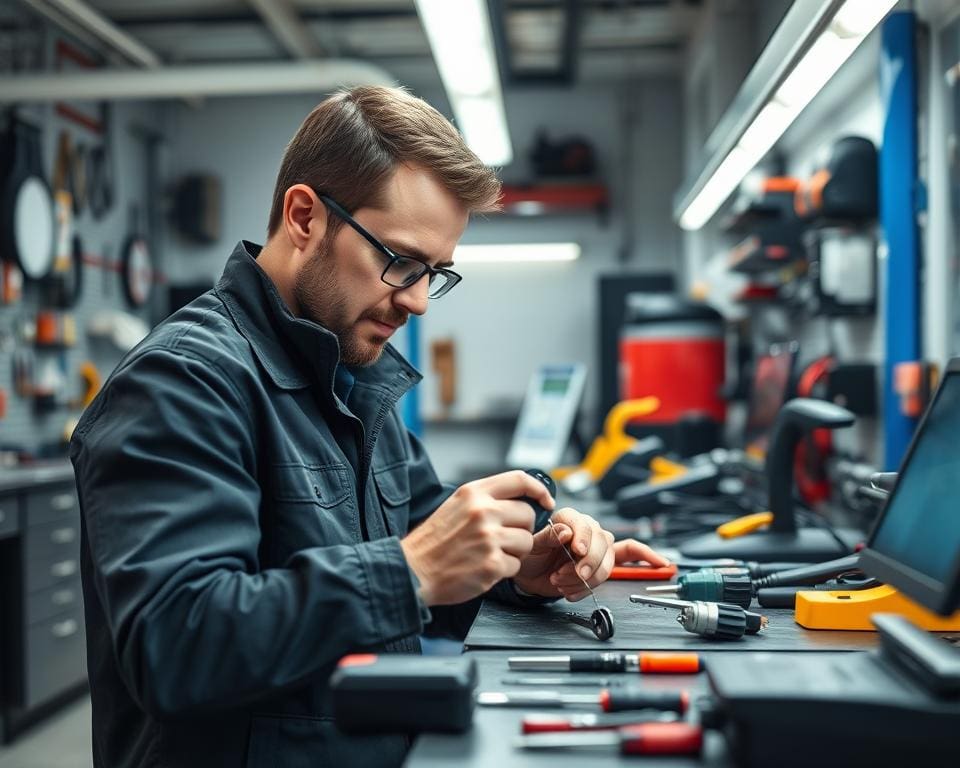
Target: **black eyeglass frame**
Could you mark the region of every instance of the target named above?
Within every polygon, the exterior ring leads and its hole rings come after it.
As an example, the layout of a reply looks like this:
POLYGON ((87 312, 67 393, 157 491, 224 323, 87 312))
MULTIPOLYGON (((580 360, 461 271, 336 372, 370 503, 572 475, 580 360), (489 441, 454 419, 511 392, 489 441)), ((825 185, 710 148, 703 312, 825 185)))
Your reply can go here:
POLYGON ((380 241, 355 220, 345 209, 332 199, 321 194, 317 197, 332 211, 359 234, 372 246, 389 260, 380 277, 381 281, 393 288, 404 289, 416 284, 425 275, 429 274, 428 283, 432 281, 434 276, 439 275, 443 276, 447 281, 436 295, 431 295, 428 287, 428 298, 436 299, 445 295, 462 280, 462 276, 447 268, 435 268, 417 259, 397 254, 380 241), (411 261, 419 265, 421 271, 414 273, 415 277, 402 284, 398 285, 387 280, 386 275, 393 265, 402 261, 411 261))

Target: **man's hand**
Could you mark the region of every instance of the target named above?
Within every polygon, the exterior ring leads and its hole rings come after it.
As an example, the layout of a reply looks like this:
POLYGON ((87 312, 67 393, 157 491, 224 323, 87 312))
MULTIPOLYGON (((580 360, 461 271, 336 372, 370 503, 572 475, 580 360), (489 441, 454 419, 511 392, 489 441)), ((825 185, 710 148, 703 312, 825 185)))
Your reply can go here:
POLYGON ((470 482, 460 487, 431 515, 400 542, 408 563, 420 582, 422 599, 428 606, 461 603, 485 592, 502 579, 516 576, 522 561, 534 548, 534 512, 529 504, 517 498, 524 496, 531 497, 546 509, 553 509, 554 502, 543 484, 523 471, 517 470, 470 482))
POLYGON ((548 597, 562 596, 571 601, 578 601, 589 595, 583 580, 593 589, 608 578, 614 565, 636 561, 645 561, 656 567, 668 565, 669 561, 644 544, 632 539, 614 543, 614 535, 603 529, 593 518, 566 507, 553 515, 554 528, 547 526, 534 537, 534 548, 524 560, 514 582, 523 592, 548 597), (576 563, 576 569, 562 549, 562 545, 568 545, 576 563))

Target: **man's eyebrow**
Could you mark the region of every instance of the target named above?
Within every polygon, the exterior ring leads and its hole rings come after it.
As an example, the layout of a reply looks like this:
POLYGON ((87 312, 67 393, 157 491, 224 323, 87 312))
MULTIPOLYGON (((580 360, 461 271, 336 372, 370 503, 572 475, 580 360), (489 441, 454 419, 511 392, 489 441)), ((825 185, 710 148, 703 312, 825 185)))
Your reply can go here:
MULTIPOLYGON (((431 258, 420 250, 412 246, 398 245, 393 242, 385 242, 385 243, 396 255, 414 259, 428 264, 431 262, 431 258)), ((437 264, 435 268, 448 268, 454 265, 454 261, 449 261, 437 264)))

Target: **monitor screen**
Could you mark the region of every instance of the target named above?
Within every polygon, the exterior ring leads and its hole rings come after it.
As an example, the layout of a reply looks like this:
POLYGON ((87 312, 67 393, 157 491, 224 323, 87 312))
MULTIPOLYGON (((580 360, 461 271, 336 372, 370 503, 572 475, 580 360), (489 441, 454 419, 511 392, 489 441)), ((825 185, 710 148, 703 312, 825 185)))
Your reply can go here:
POLYGON ((797 349, 796 343, 773 346, 767 354, 759 357, 756 362, 749 400, 749 405, 745 428, 745 449, 757 458, 763 458, 766 454, 770 433, 777 415, 787 397, 797 349))
POLYGON ((951 612, 949 593, 956 594, 960 564, 960 508, 957 503, 960 474, 960 367, 952 364, 923 420, 900 470, 896 485, 874 529, 867 549, 862 556, 864 570, 888 583, 933 610, 951 612))

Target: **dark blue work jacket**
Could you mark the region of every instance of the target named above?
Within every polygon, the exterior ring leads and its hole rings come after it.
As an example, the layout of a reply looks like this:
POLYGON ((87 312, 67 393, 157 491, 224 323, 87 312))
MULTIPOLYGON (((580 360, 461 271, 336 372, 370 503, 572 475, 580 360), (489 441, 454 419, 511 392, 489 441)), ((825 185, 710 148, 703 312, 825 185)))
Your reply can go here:
MULTIPOLYGON (((243 242, 234 251, 217 286, 163 322, 120 363, 79 423, 71 447, 83 519, 82 566, 93 712, 94 765, 98 768, 308 767, 399 764, 410 742, 404 735, 344 736, 334 726, 326 681, 338 659, 351 651, 419 652, 418 634, 424 630, 420 603, 398 539, 437 508, 452 490, 440 483, 419 441, 404 428, 395 405, 421 376, 389 345, 376 365, 358 369, 346 408, 332 389, 340 352, 334 335, 318 325, 291 315, 270 279, 254 260, 259 247, 243 242)), ((478 610, 479 601, 435 610, 428 631, 462 635, 478 610)))

